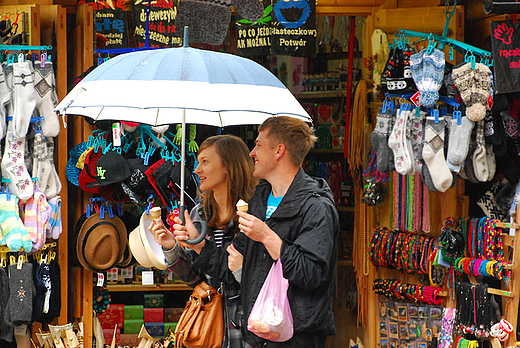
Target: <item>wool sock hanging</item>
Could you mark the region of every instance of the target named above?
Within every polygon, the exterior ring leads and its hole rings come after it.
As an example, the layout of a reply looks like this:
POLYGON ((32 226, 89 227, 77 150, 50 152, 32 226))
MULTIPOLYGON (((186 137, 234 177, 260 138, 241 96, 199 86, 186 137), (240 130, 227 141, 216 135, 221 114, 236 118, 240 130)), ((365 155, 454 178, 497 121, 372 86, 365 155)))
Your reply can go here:
POLYGON ((422 75, 423 81, 423 90, 419 89, 421 93, 419 100, 420 105, 428 108, 435 107, 439 97, 438 92, 442 84, 444 75, 445 61, 445 56, 444 52, 437 49, 434 49, 431 54, 425 52, 423 56, 423 71, 422 75))
POLYGON ((30 119, 33 115, 34 110, 36 106, 36 92, 34 88, 34 71, 32 61, 23 61, 25 62, 12 64, 13 70, 13 99, 12 101, 14 110, 12 124, 13 135, 17 138, 21 138, 25 137, 28 131, 28 127, 30 123, 30 119))
POLYGON ((44 137, 53 137, 57 136, 60 130, 60 126, 58 117, 53 108, 57 105, 58 101, 55 84, 55 79, 52 62, 46 62, 42 68, 40 61, 35 61, 34 68, 34 88, 36 92, 36 107, 39 113, 39 116, 44 118, 41 122, 41 131, 44 137))
POLYGON ((51 214, 47 226, 46 230, 47 234, 47 238, 58 239, 62 231, 61 207, 61 199, 60 195, 55 197, 51 198, 48 202, 51 208, 51 214))
POLYGON ((45 298, 45 294, 47 290, 43 279, 44 269, 44 263, 36 263, 32 266, 36 268, 33 277, 33 281, 35 289, 33 299, 32 322, 39 321, 43 311, 43 307, 45 298))
POLYGON ((427 117, 426 120, 424 144, 422 155, 425 163, 429 170, 434 185, 439 192, 444 192, 452 185, 453 177, 446 163, 444 156, 444 143, 445 125, 443 117, 439 118, 439 122, 435 123, 435 117, 427 117))
POLYGON ((379 172, 385 172, 383 173, 390 172, 389 159, 393 157, 392 151, 388 145, 388 138, 392 128, 392 117, 391 113, 382 113, 382 109, 379 109, 376 118, 376 125, 370 137, 373 146, 376 152, 377 156, 377 168, 379 172))
POLYGON ((26 252, 30 252, 32 248, 32 241, 18 213, 18 199, 12 196, 8 201, 6 194, 0 194, 0 227, 2 230, 4 237, 0 244, 5 245, 11 250, 17 252, 22 248, 26 252))
POLYGON ((412 149, 413 164, 414 168, 413 173, 417 172, 420 173, 422 169, 422 163, 420 159, 419 152, 423 140, 424 134, 424 120, 426 116, 426 112, 420 111, 418 118, 415 114, 414 110, 409 118, 410 138, 412 149))
POLYGON ((447 160, 452 163, 456 165, 462 165, 468 154, 472 130, 473 130, 474 122, 467 117, 462 117, 460 126, 457 123, 457 119, 453 119, 449 120, 450 124, 450 134, 448 143, 448 147, 447 160))
POLYGON ((396 114, 396 121, 388 139, 388 144, 394 155, 394 164, 397 172, 402 175, 407 175, 411 171, 412 165, 408 146, 405 146, 404 138, 406 137, 406 126, 409 113, 406 111, 399 109, 396 114))
POLYGON ((9 89, 7 86, 3 69, 0 69, 0 139, 4 139, 6 132, 6 105, 11 99, 11 94, 9 89))
POLYGON ((53 198, 61 192, 62 186, 61 181, 57 172, 56 168, 54 164, 54 138, 47 138, 46 147, 46 155, 44 161, 50 166, 51 172, 50 176, 49 181, 46 188, 45 193, 48 199, 53 198))
POLYGON ((13 327, 9 326, 5 321, 5 316, 1 313, 5 313, 7 305, 9 298, 9 289, 8 276, 6 270, 2 267, 0 267, 0 339, 8 342, 12 342, 14 338, 13 337, 13 327))
POLYGON ((488 181, 489 177, 489 167, 487 161, 487 155, 485 146, 484 141, 484 133, 482 121, 479 121, 477 125, 477 139, 476 137, 477 146, 473 155, 473 165, 474 173, 476 177, 480 182, 484 182, 488 181))
POLYGON ((491 70, 485 65, 480 63, 476 63, 473 73, 473 80, 470 88, 471 90, 470 105, 467 105, 466 113, 469 118, 474 121, 479 121, 484 119, 486 115, 487 105, 487 100, 490 95, 491 87, 491 70))
POLYGON ((424 145, 424 130, 423 133, 423 138, 418 149, 417 156, 418 159, 421 163, 421 171, 419 172, 421 176, 421 180, 423 184, 428 190, 433 192, 437 192, 437 190, 434 185, 429 171, 426 165, 424 165, 424 160, 422 156, 424 145))
POLYGON ((43 313, 40 320, 45 323, 51 323, 55 318, 59 317, 61 309, 61 288, 60 267, 58 261, 55 259, 50 261, 49 267, 51 286, 52 291, 50 296, 49 309, 48 313, 43 313))
POLYGON ((46 229, 51 212, 51 207, 47 202, 45 195, 36 188, 33 197, 26 201, 25 208, 25 215, 23 221, 33 244, 32 251, 40 250, 45 242, 47 234, 46 229))
POLYGON ((33 183, 25 165, 24 157, 25 147, 25 137, 19 138, 13 138, 13 134, 9 131, 7 133, 4 152, 1 163, 2 176, 11 180, 9 186, 13 193, 19 198, 23 200, 29 199, 33 193, 33 183))
POLYGON ((17 264, 8 266, 9 272, 9 299, 6 308, 5 317, 5 321, 12 324, 12 326, 18 326, 31 323, 33 304, 33 297, 35 293, 35 290, 33 278, 33 264, 24 262, 19 269, 17 264))
POLYGON ((207 43, 205 44, 221 45, 226 37, 228 27, 230 22, 232 5, 230 0, 223 0, 219 1, 213 0, 183 0, 179 2, 176 20, 176 29, 175 34, 182 37, 185 26, 189 26, 189 36, 190 42, 207 43))

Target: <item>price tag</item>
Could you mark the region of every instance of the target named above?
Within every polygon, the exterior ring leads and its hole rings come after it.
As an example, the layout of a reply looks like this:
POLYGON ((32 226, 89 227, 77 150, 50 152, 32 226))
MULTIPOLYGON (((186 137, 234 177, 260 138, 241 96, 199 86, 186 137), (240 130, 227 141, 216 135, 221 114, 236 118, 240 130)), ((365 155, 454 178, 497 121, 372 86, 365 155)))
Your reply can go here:
POLYGON ((142 274, 142 285, 153 285, 154 283, 154 272, 152 271, 143 271, 142 274))
POLYGON ((103 273, 98 273, 98 278, 97 285, 98 287, 102 287, 104 285, 105 277, 103 273))
POLYGON ((121 130, 120 123, 118 122, 112 123, 113 146, 115 147, 117 147, 121 146, 121 130))

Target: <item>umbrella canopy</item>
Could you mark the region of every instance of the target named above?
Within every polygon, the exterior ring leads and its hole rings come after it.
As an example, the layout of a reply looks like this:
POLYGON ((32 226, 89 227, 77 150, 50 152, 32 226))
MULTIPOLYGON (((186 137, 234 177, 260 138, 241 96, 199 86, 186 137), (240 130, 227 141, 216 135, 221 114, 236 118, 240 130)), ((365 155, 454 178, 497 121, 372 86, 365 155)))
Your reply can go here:
POLYGON ((202 124, 222 127, 233 125, 260 124, 269 116, 290 116, 300 118, 307 122, 312 122, 311 118, 292 94, 269 70, 249 59, 229 54, 204 50, 188 47, 179 47, 135 52, 120 55, 102 64, 85 77, 59 104, 55 110, 62 114, 73 114, 86 116, 96 120, 121 120, 156 125, 181 123, 184 110, 187 123, 202 124))

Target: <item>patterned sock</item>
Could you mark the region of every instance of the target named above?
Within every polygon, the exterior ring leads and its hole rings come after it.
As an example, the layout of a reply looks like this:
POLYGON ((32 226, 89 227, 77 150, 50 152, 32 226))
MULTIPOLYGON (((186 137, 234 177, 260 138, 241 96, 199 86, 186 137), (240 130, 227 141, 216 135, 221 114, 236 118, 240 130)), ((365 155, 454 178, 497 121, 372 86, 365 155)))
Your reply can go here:
POLYGON ((9 298, 6 309, 5 317, 6 321, 11 323, 17 326, 31 323, 33 303, 33 297, 35 293, 35 290, 33 278, 33 264, 24 262, 19 270, 17 265, 9 265, 9 298))
POLYGON ((48 199, 53 198, 61 192, 62 186, 61 181, 58 174, 54 164, 54 138, 47 138, 46 146, 47 146, 46 156, 43 161, 46 162, 50 168, 51 172, 49 180, 46 188, 45 193, 48 199))
POLYGON ((44 136, 49 137, 53 137, 57 136, 60 130, 60 126, 57 114, 53 111, 58 102, 55 85, 55 79, 52 62, 46 62, 44 67, 42 69, 40 61, 36 61, 34 65, 34 88, 37 93, 36 102, 36 107, 38 110, 40 117, 44 118, 41 122, 41 130, 44 136))
POLYGON ((432 178, 434 185, 439 192, 444 192, 452 185, 453 177, 446 163, 444 156, 444 145, 445 125, 443 117, 439 119, 439 123, 435 123, 435 119, 432 117, 426 117, 425 136, 422 156, 432 178))
POLYGON ((34 88, 34 69, 31 61, 25 61, 21 64, 12 64, 13 70, 13 98, 12 102, 14 107, 13 114, 12 127, 13 133, 16 138, 20 138, 25 137, 28 131, 28 127, 30 123, 30 119, 33 115, 36 105, 36 92, 34 88))
MULTIPOLYGON (((421 163, 421 171, 419 172, 421 176, 421 179, 424 184, 429 191, 433 192, 437 192, 437 190, 434 185, 432 180, 431 175, 426 165, 424 165, 424 160, 422 156, 424 144, 424 142, 421 142, 419 146, 417 154, 417 158, 421 163)), ((423 129, 423 135, 424 133, 424 127, 423 129)))
POLYGON ((491 70, 485 65, 480 63, 476 63, 473 73, 473 82, 471 88, 472 93, 470 99, 470 105, 467 105, 466 114, 473 121, 479 121, 485 118, 487 107, 487 100, 490 94, 491 86, 491 70))
POLYGON ((35 292, 33 298, 32 322, 39 321, 42 314, 43 309, 43 305, 45 297, 46 289, 43 279, 44 268, 45 264, 44 263, 38 264, 34 263, 33 267, 37 268, 36 269, 33 276, 33 280, 35 288, 35 292))
POLYGON ((373 146, 376 152, 377 156, 377 167, 380 172, 390 172, 389 159, 394 155, 388 145, 388 139, 391 129, 392 121, 392 117, 391 113, 382 113, 382 109, 379 109, 377 115, 376 120, 376 125, 370 137, 373 146))
POLYGON ((19 215, 18 208, 18 199, 15 197, 11 197, 8 201, 6 194, 0 194, 0 227, 3 231, 5 244, 7 245, 9 249, 16 252, 22 248, 26 252, 30 252, 32 248, 32 241, 19 215))
POLYGON ((9 131, 7 132, 5 150, 1 162, 2 176, 11 180, 9 186, 13 193, 19 198, 23 200, 29 199, 33 193, 33 183, 25 165, 24 157, 25 147, 25 137, 19 138, 13 138, 13 134, 9 131))
POLYGON ((47 238, 58 239, 62 231, 61 207, 61 199, 60 195, 50 199, 48 202, 51 207, 51 213, 47 227, 46 232, 47 230, 47 238))
POLYGON ((475 176, 480 182, 484 182, 488 181, 489 177, 489 167, 487 161, 487 155, 485 146, 484 141, 484 133, 482 120, 477 123, 477 139, 476 137, 477 146, 473 155, 473 167, 475 176))
POLYGON ((176 20, 176 30, 175 32, 177 36, 182 36, 184 31, 184 26, 189 26, 189 37, 191 42, 219 45, 223 43, 226 36, 231 14, 232 6, 230 0, 223 0, 219 1, 209 0, 184 0, 179 2, 176 20))
POLYGON ((58 261, 55 259, 50 262, 49 267, 50 276, 52 292, 50 298, 49 312, 42 314, 41 321, 47 323, 51 323, 55 318, 59 317, 61 309, 61 288, 60 267, 58 261))
POLYGON ((5 79, 4 70, 0 68, 0 139, 4 139, 6 132, 6 105, 10 100, 10 91, 6 83, 5 79))
POLYGON ((394 164, 397 172, 402 175, 406 175, 410 172, 412 168, 412 164, 410 159, 410 155, 408 152, 407 154, 408 148, 405 144, 404 139, 406 135, 406 126, 409 112, 402 110, 397 111, 396 121, 388 139, 388 144, 394 155, 394 164))
POLYGON ((457 120, 453 119, 449 120, 450 124, 450 134, 448 144, 447 160, 452 163, 458 165, 462 165, 464 161, 468 154, 471 135, 473 129, 474 123, 467 117, 462 117, 460 126, 457 124, 457 120))
POLYGON ((412 148, 412 152, 414 172, 420 173, 422 170, 422 163, 419 156, 419 150, 423 141, 424 135, 424 120, 426 116, 426 112, 420 111, 419 116, 415 116, 415 111, 412 111, 411 115, 409 118, 410 140, 412 148))
POLYGON ((444 52, 437 49, 434 49, 430 55, 426 51, 423 56, 422 89, 419 89, 421 93, 419 100, 420 105, 429 108, 436 106, 439 96, 438 92, 441 86, 444 77, 445 59, 444 52))
POLYGON ((13 327, 9 326, 6 322, 4 317, 6 317, 1 313, 5 313, 7 305, 9 298, 9 286, 7 273, 4 268, 0 267, 0 290, 1 288, 0 295, 0 339, 8 342, 12 342, 14 338, 13 337, 14 332, 13 327))
POLYGON ((471 63, 467 63, 457 68, 454 68, 452 72, 452 76, 456 87, 462 99, 466 105, 469 105, 471 98, 471 87, 473 83, 473 72, 471 68, 471 63))
POLYGON ((33 244, 32 251, 40 250, 45 242, 47 234, 46 228, 51 212, 51 207, 47 202, 45 195, 36 189, 33 197, 26 201, 25 208, 25 215, 23 221, 33 244))

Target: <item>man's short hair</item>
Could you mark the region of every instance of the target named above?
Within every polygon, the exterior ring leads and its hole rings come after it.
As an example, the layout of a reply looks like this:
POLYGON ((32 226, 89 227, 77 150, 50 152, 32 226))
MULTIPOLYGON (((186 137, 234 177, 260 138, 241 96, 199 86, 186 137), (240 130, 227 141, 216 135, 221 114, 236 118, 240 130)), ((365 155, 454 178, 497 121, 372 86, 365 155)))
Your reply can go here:
POLYGON ((297 167, 301 166, 305 157, 316 142, 317 138, 313 133, 313 129, 300 119, 286 116, 280 116, 276 117, 271 117, 267 119, 259 126, 258 131, 260 132, 265 130, 269 139, 271 147, 273 147, 280 143, 285 145, 286 148, 289 153, 291 162, 297 167))

